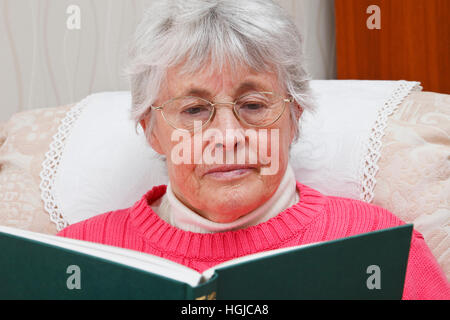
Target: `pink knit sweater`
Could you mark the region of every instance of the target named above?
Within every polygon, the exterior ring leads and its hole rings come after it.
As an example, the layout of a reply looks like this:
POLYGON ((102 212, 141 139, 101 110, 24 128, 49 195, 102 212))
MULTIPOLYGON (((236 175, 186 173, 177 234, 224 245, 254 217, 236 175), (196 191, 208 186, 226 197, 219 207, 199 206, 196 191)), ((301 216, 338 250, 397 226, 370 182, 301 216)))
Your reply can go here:
MULTIPOLYGON (((156 186, 130 208, 103 214, 67 227, 57 235, 61 236, 95 242, 150 253, 183 264, 200 272, 222 262, 244 255, 266 250, 335 239, 405 224, 385 209, 356 200, 326 196, 304 185, 297 183, 300 199, 298 203, 271 219, 258 225, 239 230, 219 233, 195 233, 184 231, 170 225, 160 218, 151 208, 149 204, 158 199, 166 192, 166 186, 156 186)), ((450 299, 450 286, 443 273, 420 233, 414 230, 411 246, 404 288, 403 299, 450 299)))

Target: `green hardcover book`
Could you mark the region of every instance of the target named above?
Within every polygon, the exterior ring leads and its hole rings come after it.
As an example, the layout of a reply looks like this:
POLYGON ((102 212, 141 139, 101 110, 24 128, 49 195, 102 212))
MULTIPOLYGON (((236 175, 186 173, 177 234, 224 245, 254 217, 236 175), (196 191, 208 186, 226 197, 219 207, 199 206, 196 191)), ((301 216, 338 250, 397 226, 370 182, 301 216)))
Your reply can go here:
POLYGON ((135 251, 83 241, 47 235, 6 227, 0 227, 0 299, 263 299, 401 299, 411 239, 412 225, 402 226, 381 230, 331 241, 262 252, 227 261, 201 273, 163 258, 135 251))

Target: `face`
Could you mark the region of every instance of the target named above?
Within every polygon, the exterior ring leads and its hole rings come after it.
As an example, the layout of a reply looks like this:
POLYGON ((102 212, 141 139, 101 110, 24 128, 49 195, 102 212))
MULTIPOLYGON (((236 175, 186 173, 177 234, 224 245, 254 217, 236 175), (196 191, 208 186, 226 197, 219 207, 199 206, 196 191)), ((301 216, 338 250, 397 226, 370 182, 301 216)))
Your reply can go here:
MULTIPOLYGON (((151 116, 155 117, 152 131, 148 136, 150 145, 159 153, 166 157, 169 177, 172 189, 177 198, 192 210, 209 220, 220 223, 231 222, 259 207, 273 195, 281 181, 288 163, 289 146, 293 139, 294 133, 290 117, 290 103, 288 102, 281 116, 275 123, 263 128, 257 128, 246 125, 235 116, 232 105, 226 103, 234 102, 240 97, 257 92, 275 92, 284 98, 288 98, 286 90, 278 86, 277 76, 270 73, 258 73, 244 66, 233 74, 228 66, 221 71, 208 74, 205 70, 193 75, 181 75, 178 67, 170 68, 157 100, 154 105, 159 106, 170 99, 182 96, 195 95, 215 103, 224 103, 217 105, 215 115, 207 125, 200 130, 189 133, 179 131, 166 122, 160 111, 152 111, 151 116), (180 162, 173 151, 182 145, 186 148, 182 153, 189 156, 180 162), (197 160, 206 158, 206 154, 215 156, 215 162, 197 160)), ((150 119, 146 119, 140 123, 145 128, 150 119)))

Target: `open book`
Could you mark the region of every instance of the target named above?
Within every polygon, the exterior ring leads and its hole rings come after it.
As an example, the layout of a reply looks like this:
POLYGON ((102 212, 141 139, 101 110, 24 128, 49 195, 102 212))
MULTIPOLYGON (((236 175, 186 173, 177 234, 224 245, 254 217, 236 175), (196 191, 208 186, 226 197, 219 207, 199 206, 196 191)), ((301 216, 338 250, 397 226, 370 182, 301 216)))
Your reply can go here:
POLYGON ((287 299, 401 299, 412 231, 412 224, 376 231, 331 241, 261 252, 227 261, 201 273, 182 265, 163 258, 131 250, 0 226, 0 299, 287 299))

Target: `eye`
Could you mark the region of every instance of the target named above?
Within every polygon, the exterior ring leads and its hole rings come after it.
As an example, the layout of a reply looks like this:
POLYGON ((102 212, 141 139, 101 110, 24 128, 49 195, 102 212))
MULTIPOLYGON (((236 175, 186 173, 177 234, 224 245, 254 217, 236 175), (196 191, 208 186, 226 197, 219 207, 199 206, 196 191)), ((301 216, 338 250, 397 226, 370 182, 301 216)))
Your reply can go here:
POLYGON ((192 115, 200 113, 202 110, 202 108, 200 107, 191 107, 189 108, 185 110, 184 109, 184 113, 186 113, 192 115))
POLYGON ((194 105, 196 106, 192 106, 184 108, 181 113, 188 116, 196 116, 200 115, 209 114, 210 110, 211 109, 207 107, 209 106, 199 105, 194 105))
POLYGON ((246 102, 241 105, 240 109, 244 111, 258 111, 262 110, 266 108, 266 105, 262 103, 258 102, 246 102))

